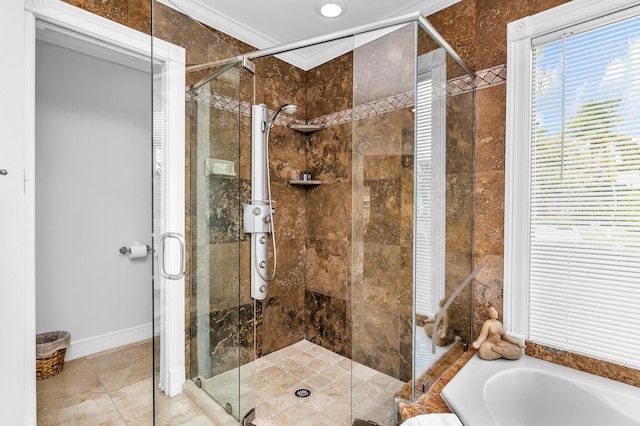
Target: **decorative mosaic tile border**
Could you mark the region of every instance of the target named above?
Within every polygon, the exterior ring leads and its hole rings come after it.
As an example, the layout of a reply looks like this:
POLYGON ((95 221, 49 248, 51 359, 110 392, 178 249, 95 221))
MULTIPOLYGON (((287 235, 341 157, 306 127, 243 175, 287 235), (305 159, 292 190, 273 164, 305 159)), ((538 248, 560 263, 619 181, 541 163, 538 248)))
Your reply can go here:
POLYGON ((413 107, 415 93, 411 91, 401 94, 392 96, 379 100, 360 105, 354 108, 350 108, 339 112, 326 115, 309 120, 307 124, 320 125, 325 127, 343 124, 351 121, 408 107, 413 107))
MULTIPOLYGON (((240 112, 243 116, 250 117, 252 112, 252 104, 245 101, 240 101, 234 98, 218 94, 205 89, 200 88, 195 90, 187 90, 185 96, 186 102, 193 102, 207 106, 227 111, 236 113, 240 112)), ((304 124, 304 120, 295 119, 295 118, 281 114, 276 119, 276 124, 283 126, 288 126, 293 123, 300 124, 304 124)), ((268 110, 269 115, 273 114, 274 110, 268 110)))
POLYGON ((415 91, 410 91, 404 93, 378 100, 358 106, 354 110, 353 119, 361 119, 367 117, 410 107, 413 107, 415 102, 415 91))
POLYGON ((186 102, 193 102, 231 112, 239 112, 243 115, 247 116, 251 116, 251 104, 247 102, 230 97, 218 94, 205 89, 199 89, 193 90, 188 88, 185 95, 186 102))
POLYGON ((471 80, 471 77, 467 76, 452 79, 448 81, 446 90, 448 95, 453 96, 472 91, 486 88, 506 83, 506 65, 504 64, 476 72, 475 78, 471 80))
MULTIPOLYGON (((396 95, 361 105, 355 108, 355 110, 350 108, 342 111, 315 118, 306 122, 283 114, 276 117, 276 124, 283 126, 288 126, 292 124, 306 124, 321 125, 325 127, 347 123, 354 119, 360 119, 375 115, 414 106, 414 92, 410 91, 402 94, 396 95)), ((231 112, 239 112, 245 116, 251 116, 251 104, 247 102, 211 92, 205 89, 198 89, 186 91, 186 102, 193 102, 231 112)), ((268 110, 270 116, 273 114, 274 110, 268 110)))
MULTIPOLYGON (((307 121, 296 119, 281 113, 276 119, 276 124, 283 126, 288 126, 292 124, 306 124, 321 125, 325 127, 343 124, 352 121, 413 106, 415 101, 415 94, 411 91, 371 102, 352 108, 311 119, 307 121)), ((475 78, 467 76, 452 79, 447 81, 445 89, 447 96, 453 96, 506 83, 506 65, 501 65, 477 72, 475 78)), ((214 93, 204 89, 186 91, 186 100, 232 112, 239 112, 245 116, 251 116, 251 104, 247 102, 214 93)), ((273 114, 274 110, 269 110, 269 115, 273 114)))
POLYGON ((480 71, 476 73, 475 86, 476 89, 481 89, 498 85, 506 83, 507 77, 507 69, 506 64, 504 64, 480 71))
POLYGON ((448 96, 454 96, 473 91, 475 89, 474 82, 475 79, 473 79, 469 76, 464 76, 462 77, 458 77, 447 81, 446 86, 446 92, 448 96))

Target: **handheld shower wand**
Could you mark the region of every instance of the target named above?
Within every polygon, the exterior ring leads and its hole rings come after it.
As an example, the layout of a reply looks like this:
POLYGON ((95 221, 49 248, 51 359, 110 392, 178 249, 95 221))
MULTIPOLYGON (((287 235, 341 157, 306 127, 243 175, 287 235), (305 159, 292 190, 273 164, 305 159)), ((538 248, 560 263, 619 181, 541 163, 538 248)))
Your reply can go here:
POLYGON ((266 177, 269 206, 269 217, 267 219, 271 226, 272 239, 273 245, 273 262, 272 273, 268 278, 262 275, 260 269, 257 270, 258 274, 267 282, 269 282, 274 278, 277 267, 277 252, 276 241, 275 224, 273 216, 274 209, 271 191, 271 184, 269 162, 269 133, 275 124, 275 120, 281 111, 287 114, 294 114, 298 109, 296 105, 292 104, 283 104, 274 112, 270 120, 270 124, 266 125, 265 147, 266 161, 266 177))
MULTIPOLYGON (((293 114, 297 111, 298 107, 296 105, 292 104, 285 104, 278 107, 272 116, 267 130, 271 129, 274 126, 276 117, 281 113, 279 112, 284 112, 287 114, 293 114)), ((267 144, 268 142, 268 134, 267 136, 267 144)))

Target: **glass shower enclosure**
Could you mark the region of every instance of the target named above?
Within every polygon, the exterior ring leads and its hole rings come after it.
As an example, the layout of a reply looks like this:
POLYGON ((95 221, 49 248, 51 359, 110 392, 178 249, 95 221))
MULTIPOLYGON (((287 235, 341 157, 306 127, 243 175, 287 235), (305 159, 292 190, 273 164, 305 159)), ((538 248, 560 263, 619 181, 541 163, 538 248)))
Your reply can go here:
POLYGON ((187 392, 224 410, 227 422, 246 424, 252 419, 296 422, 281 407, 308 410, 308 418, 331 417, 347 406, 348 412, 333 423, 350 425, 357 419, 387 426, 399 423, 398 400, 415 401, 446 369, 473 339, 471 286, 465 287, 435 325, 441 307, 472 271, 474 93, 472 72, 424 18, 416 15, 263 51, 247 51, 247 46, 197 22, 175 9, 155 2, 153 35, 186 48, 186 89, 185 94, 187 257, 185 329, 187 392), (251 201, 251 104, 265 103, 271 112, 282 103, 296 103, 299 113, 277 121, 272 130, 270 170, 275 203, 275 229, 278 236, 278 270, 263 302, 250 297, 250 239, 243 231, 242 206, 251 201), (339 37, 345 54, 310 70, 300 70, 273 56, 281 52, 307 48, 311 44, 335 42, 339 37), (329 370, 312 369, 309 354, 326 351, 341 358, 347 380, 344 390, 317 378, 330 376, 329 370), (264 360, 286 353, 299 355, 294 362, 275 364, 286 373, 272 378, 264 360), (312 396, 305 403, 293 396, 293 388, 309 388, 312 396), (298 182, 302 171, 312 173, 314 184, 298 182), (282 390, 280 406, 264 396, 282 390), (304 341, 307 352, 294 345, 304 341), (285 383, 284 376, 298 379, 285 383), (369 378, 385 377, 384 383, 369 378))

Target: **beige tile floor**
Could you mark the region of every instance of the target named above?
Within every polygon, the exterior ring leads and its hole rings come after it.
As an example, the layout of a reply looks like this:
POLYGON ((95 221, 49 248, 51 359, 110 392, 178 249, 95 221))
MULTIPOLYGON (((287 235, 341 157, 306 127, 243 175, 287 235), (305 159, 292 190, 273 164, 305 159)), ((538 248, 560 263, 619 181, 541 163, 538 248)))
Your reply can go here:
MULTIPOLYGON (((38 425, 118 425, 143 425, 147 426, 152 424, 152 341, 148 340, 66 362, 61 373, 53 377, 37 382, 37 405, 38 425)), ((157 425, 188 425, 193 426, 213 424, 192 401, 184 395, 169 398, 156 391, 157 425)))
POLYGON ((343 357, 308 341, 304 340, 275 352, 257 360, 255 365, 256 383, 256 426, 323 426, 352 425, 352 403, 354 419, 372 420, 382 425, 389 426, 393 425, 393 395, 405 384, 401 381, 343 357), (311 396, 304 400, 298 399, 293 393, 300 388, 311 389, 311 396))
MULTIPOLYGON (((333 426, 352 425, 352 404, 354 418, 373 420, 384 426, 393 426, 393 396, 404 383, 304 340, 293 345, 268 355, 235 371, 224 373, 230 376, 241 378, 240 392, 243 403, 253 405, 253 391, 255 387, 256 426, 333 426), (294 395, 295 389, 308 388, 312 393, 308 399, 300 400, 294 395)), ((151 425, 152 419, 151 341, 145 341, 75 360, 66 362, 63 372, 56 376, 37 383, 38 425, 151 425)), ((169 398, 156 391, 156 424, 198 426, 238 424, 226 415, 222 408, 192 382, 187 381, 184 394, 169 398)))

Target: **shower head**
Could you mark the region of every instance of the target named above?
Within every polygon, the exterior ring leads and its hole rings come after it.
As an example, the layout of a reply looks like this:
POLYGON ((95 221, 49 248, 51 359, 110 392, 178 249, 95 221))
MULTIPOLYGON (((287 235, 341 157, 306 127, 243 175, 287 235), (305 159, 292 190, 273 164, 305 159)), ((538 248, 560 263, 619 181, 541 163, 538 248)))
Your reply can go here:
POLYGON ((297 112, 298 107, 296 105, 292 104, 289 104, 284 106, 283 105, 282 109, 285 113, 289 114, 293 114, 296 112, 297 112))
POLYGON ((275 120, 279 113, 283 111, 288 114, 292 114, 296 112, 298 108, 297 107, 296 105, 292 104, 283 104, 276 110, 270 120, 270 127, 273 127, 275 120))

